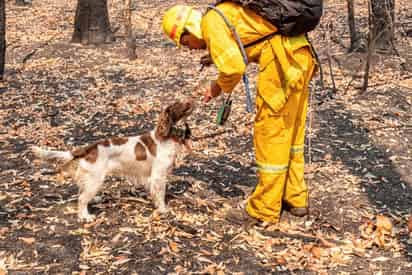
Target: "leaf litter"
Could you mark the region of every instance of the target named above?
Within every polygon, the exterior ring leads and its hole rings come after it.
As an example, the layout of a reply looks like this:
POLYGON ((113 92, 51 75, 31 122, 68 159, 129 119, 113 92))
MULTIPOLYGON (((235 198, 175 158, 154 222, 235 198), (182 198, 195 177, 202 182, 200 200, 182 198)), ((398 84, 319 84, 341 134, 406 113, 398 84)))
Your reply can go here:
MULTIPOLYGON (((201 53, 175 49, 162 35, 160 25, 160 13, 175 2, 153 1, 137 2, 133 16, 137 38, 137 60, 130 62, 123 58, 122 0, 109 1, 112 29, 119 27, 116 43, 99 47, 69 44, 76 1, 50 1, 33 2, 31 7, 23 8, 8 4, 7 55, 6 75, 0 89, 0 274, 37 272, 86 274, 90 273, 183 274, 263 274, 271 272, 285 272, 311 274, 351 274, 355 273, 404 274, 411 270, 412 245, 411 138, 410 112, 412 101, 410 85, 411 71, 400 71, 398 57, 378 57, 371 75, 371 87, 366 94, 359 95, 358 71, 364 56, 347 53, 339 43, 329 43, 329 50, 334 60, 332 64, 338 91, 330 101, 314 86, 314 100, 309 111, 313 116, 313 126, 309 133, 311 162, 305 167, 311 200, 311 215, 304 219, 297 219, 284 212, 279 224, 261 228, 244 229, 230 224, 223 219, 225 210, 244 201, 256 183, 256 169, 253 164, 252 135, 253 116, 245 114, 244 97, 241 86, 237 87, 231 117, 224 129, 213 124, 219 103, 198 107, 192 118, 193 135, 200 138, 194 141, 193 151, 182 156, 170 180, 168 201, 171 211, 167 217, 158 216, 142 188, 132 195, 129 184, 121 178, 109 178, 97 201, 90 205, 91 211, 98 216, 94 222, 83 224, 77 221, 76 212, 77 188, 67 179, 59 178, 52 167, 34 161, 27 148, 32 144, 62 148, 70 148, 107 137, 135 135, 151 129, 160 110, 173 100, 198 94, 199 84, 214 78, 215 68, 208 68, 201 73, 197 71, 201 53)), ((348 42, 343 2, 329 1, 320 26, 311 36, 323 64, 327 64, 325 42, 322 38, 328 22, 337 21, 334 25, 344 45, 348 42)), ((411 39, 399 32, 397 40, 401 56, 411 63, 411 39)), ((366 1, 358 1, 356 5, 361 15, 365 17, 366 1)), ((400 24, 412 15, 398 10, 400 24)), ((206 1, 191 1, 196 7, 205 7, 206 1)), ((250 74, 256 75, 256 66, 250 66, 250 74)), ((325 85, 330 87, 330 79, 326 76, 325 85)), ((409 5, 408 1, 402 1, 402 6, 409 5)))

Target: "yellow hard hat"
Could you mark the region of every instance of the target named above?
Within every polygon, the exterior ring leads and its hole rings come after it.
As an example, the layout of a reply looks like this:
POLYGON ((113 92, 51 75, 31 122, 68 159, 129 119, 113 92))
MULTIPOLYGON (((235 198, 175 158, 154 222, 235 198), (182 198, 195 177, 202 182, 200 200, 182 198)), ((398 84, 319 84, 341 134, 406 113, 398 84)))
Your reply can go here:
POLYGON ((183 5, 176 5, 167 10, 164 15, 163 18, 162 26, 165 33, 170 39, 174 41, 177 46, 180 46, 180 39, 185 29, 186 30, 193 35, 199 39, 202 39, 201 25, 202 15, 200 11, 196 10, 189 6, 183 5))

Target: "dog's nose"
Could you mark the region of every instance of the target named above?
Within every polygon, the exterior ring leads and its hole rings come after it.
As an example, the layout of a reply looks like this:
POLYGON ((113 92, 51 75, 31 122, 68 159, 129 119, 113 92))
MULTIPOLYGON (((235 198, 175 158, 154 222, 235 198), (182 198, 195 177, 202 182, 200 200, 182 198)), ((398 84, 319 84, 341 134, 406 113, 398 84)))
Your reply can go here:
POLYGON ((187 108, 193 108, 195 104, 194 105, 194 100, 190 99, 189 99, 185 101, 185 104, 187 108))

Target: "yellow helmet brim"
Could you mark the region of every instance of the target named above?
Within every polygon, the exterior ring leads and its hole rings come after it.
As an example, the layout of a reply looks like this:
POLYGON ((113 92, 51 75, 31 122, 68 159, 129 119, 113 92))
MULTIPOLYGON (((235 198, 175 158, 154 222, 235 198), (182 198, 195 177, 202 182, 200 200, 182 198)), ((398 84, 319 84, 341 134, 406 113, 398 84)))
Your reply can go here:
POLYGON ((165 12, 163 17, 162 26, 165 33, 177 46, 180 46, 180 41, 181 37, 185 30, 191 33, 196 37, 200 39, 202 38, 201 29, 201 22, 202 14, 198 11, 189 6, 181 5, 176 5, 165 12))
POLYGON ((185 24, 184 29, 185 29, 199 39, 200 39, 204 38, 202 36, 201 25, 202 15, 200 11, 192 9, 192 10, 185 24))

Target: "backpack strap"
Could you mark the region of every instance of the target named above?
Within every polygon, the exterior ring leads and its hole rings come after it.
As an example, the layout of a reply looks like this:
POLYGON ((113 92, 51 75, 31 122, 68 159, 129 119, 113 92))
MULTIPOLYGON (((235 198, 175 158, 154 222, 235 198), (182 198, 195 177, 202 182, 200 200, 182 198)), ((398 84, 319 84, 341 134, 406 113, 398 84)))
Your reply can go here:
MULTIPOLYGON (((245 65, 248 65, 248 58, 245 49, 235 28, 229 21, 222 11, 217 8, 216 6, 212 5, 208 5, 208 10, 212 9, 213 10, 217 12, 222 18, 227 26, 230 30, 240 50, 245 65)), ((246 102, 247 112, 251 113, 253 109, 252 105, 251 92, 250 94, 249 80, 246 73, 244 73, 242 77, 244 84, 246 95, 246 102)))
POLYGON ((216 6, 212 5, 208 5, 208 9, 211 9, 215 11, 220 15, 231 32, 233 37, 237 43, 242 55, 245 65, 248 65, 248 58, 245 49, 235 28, 229 21, 222 11, 217 8, 216 6))
POLYGON ((271 33, 260 38, 245 45, 244 44, 244 48, 248 48, 258 44, 264 41, 269 40, 275 35, 278 34, 278 31, 271 33))

